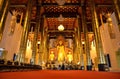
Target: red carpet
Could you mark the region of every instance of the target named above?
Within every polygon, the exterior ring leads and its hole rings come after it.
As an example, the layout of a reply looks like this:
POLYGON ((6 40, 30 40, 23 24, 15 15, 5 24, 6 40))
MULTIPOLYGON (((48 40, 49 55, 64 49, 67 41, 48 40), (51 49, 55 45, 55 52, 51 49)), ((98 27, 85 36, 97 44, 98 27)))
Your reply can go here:
POLYGON ((50 70, 42 70, 38 71, 33 71, 19 72, 1 72, 0 75, 0 79, 120 79, 120 72, 104 72, 90 71, 86 71, 74 70, 66 71, 68 70, 64 71, 50 70))

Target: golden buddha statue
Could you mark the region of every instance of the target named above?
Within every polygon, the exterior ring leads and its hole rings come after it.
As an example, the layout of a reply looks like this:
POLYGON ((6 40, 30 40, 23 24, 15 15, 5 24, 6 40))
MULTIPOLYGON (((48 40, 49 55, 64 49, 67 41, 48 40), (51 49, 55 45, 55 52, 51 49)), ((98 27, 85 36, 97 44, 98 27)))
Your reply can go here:
POLYGON ((57 46, 58 58, 57 57, 58 61, 59 62, 63 62, 65 59, 65 48, 63 44, 63 41, 60 40, 58 45, 57 46))
POLYGON ((52 50, 49 56, 50 61, 54 61, 55 55, 54 57, 54 52, 52 50))
POLYGON ((73 58, 73 56, 71 52, 68 52, 67 56, 67 60, 70 64, 72 62, 73 58))

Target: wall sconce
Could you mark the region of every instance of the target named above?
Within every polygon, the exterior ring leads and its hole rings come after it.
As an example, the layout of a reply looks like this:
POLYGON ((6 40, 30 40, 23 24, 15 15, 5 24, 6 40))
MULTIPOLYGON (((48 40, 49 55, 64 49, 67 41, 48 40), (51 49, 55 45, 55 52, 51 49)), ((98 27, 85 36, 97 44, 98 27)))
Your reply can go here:
POLYGON ((38 41, 37 44, 40 44, 40 41, 38 41))
POLYGON ((40 46, 40 39, 37 43, 38 45, 38 50, 40 46))
POLYGON ((83 42, 82 40, 82 44, 85 44, 84 40, 83 42))
POLYGON ((116 38, 115 37, 115 33, 113 27, 112 18, 111 17, 111 13, 108 13, 107 16, 108 28, 111 40, 112 39, 116 38))

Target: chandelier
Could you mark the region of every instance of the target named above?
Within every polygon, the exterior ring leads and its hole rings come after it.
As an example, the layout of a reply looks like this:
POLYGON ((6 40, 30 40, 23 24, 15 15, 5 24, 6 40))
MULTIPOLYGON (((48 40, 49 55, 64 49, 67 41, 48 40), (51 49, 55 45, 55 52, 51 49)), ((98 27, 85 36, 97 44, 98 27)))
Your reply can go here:
POLYGON ((60 31, 63 31, 64 29, 64 27, 61 23, 58 27, 59 32, 60 31))
POLYGON ((65 4, 65 0, 56 0, 57 4, 61 6, 65 4))
MULTIPOLYGON (((60 23, 59 27, 58 25, 58 30, 61 31, 65 30, 64 29, 64 26, 60 23)), ((64 21, 64 19, 61 13, 59 17, 58 18, 59 23, 60 22, 64 21)))

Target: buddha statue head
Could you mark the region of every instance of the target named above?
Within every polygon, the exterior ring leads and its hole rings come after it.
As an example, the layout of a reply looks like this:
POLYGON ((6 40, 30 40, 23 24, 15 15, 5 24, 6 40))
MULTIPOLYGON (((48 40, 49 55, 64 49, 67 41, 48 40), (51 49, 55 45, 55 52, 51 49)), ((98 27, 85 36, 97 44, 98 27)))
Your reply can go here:
POLYGON ((60 39, 59 44, 59 45, 63 45, 63 43, 60 39))

